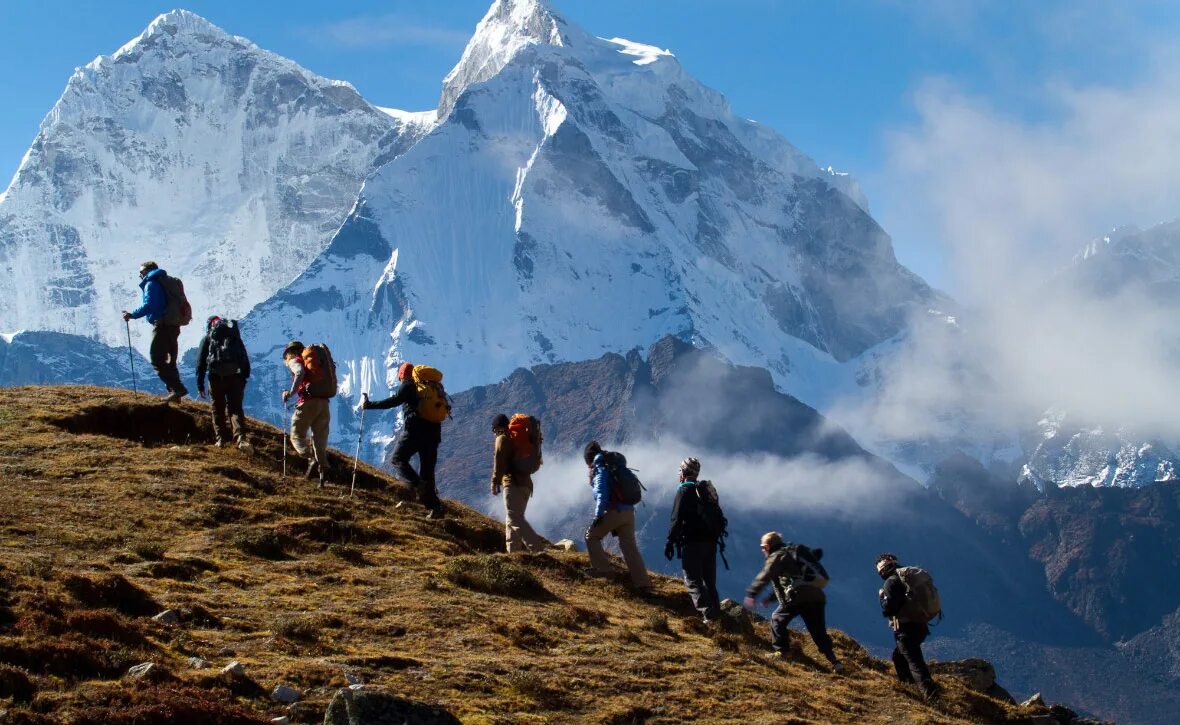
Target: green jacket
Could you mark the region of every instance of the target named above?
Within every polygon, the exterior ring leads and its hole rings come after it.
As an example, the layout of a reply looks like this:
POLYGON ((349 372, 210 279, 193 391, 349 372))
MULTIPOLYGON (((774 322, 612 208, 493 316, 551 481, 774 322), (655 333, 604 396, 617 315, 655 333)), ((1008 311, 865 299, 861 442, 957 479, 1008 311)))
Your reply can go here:
POLYGON ((753 581, 747 591, 747 597, 756 598, 768 583, 773 587, 776 598, 781 606, 790 606, 804 604, 826 604, 826 597, 823 591, 817 587, 801 582, 802 569, 784 547, 770 553, 767 557, 763 568, 753 581))

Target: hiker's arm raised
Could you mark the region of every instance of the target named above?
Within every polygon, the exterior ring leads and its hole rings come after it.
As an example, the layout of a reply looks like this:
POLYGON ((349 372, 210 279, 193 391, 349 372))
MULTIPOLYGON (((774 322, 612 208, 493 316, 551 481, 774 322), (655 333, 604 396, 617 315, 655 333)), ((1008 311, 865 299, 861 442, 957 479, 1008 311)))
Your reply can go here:
POLYGON ((412 382, 408 381, 404 381, 392 397, 379 401, 370 401, 364 406, 368 409, 387 409, 396 407, 412 401, 412 396, 416 396, 416 390, 412 382))

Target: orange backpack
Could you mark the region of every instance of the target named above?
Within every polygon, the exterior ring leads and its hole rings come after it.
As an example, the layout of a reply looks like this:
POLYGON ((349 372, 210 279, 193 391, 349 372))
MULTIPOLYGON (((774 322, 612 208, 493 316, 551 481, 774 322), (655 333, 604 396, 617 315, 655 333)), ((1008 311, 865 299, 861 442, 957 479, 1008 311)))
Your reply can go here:
POLYGON ((338 386, 334 361, 326 344, 319 343, 306 346, 301 355, 305 371, 305 387, 306 395, 317 398, 331 398, 336 395, 338 386))
POLYGON ((513 444, 513 458, 512 465, 515 472, 530 475, 537 472, 543 463, 541 448, 543 439, 539 420, 526 414, 519 413, 512 416, 508 425, 508 435, 513 444))

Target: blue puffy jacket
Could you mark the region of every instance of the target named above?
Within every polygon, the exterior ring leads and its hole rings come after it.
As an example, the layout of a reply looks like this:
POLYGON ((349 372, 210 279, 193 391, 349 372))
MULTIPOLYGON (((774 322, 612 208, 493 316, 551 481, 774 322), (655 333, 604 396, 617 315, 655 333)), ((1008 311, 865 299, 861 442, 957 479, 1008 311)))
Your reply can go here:
POLYGON ((142 291, 142 304, 129 314, 134 320, 146 316, 148 322, 154 324, 162 318, 167 306, 167 296, 161 280, 166 274, 165 270, 157 268, 148 273, 142 280, 139 285, 142 291))
POLYGON ((603 454, 600 453, 594 457, 591 483, 595 501, 595 518, 602 516, 609 510, 627 511, 633 510, 634 506, 620 503, 611 499, 611 475, 605 463, 603 454))

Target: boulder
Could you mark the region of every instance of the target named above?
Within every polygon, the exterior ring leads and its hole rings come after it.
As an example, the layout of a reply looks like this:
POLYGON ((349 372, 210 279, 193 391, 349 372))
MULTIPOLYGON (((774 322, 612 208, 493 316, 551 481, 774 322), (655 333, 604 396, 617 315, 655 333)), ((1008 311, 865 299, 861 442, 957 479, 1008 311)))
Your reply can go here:
POLYGON ((156 683, 166 681, 172 679, 171 674, 164 668, 152 662, 147 662, 128 668, 127 677, 140 681, 156 683))
POLYGON ((175 611, 168 609, 152 617, 153 621, 166 625, 176 625, 180 623, 180 619, 178 615, 175 611))
POLYGON ((342 689, 332 698, 324 717, 324 725, 460 725, 460 720, 441 708, 411 701, 388 692, 376 690, 360 690, 342 689))
POLYGON ((572 540, 568 539, 563 539, 553 544, 553 548, 570 552, 574 552, 578 551, 577 543, 572 540))
POLYGON ((243 664, 237 661, 232 661, 221 670, 221 673, 232 676, 241 676, 245 675, 245 668, 243 664))
POLYGON ((993 665, 985 660, 976 658, 965 659, 965 660, 945 662, 932 661, 929 665, 931 673, 936 676, 948 676, 960 680, 970 689, 983 693, 988 693, 996 684, 996 674, 993 665))
POLYGON ((270 696, 273 701, 285 704, 290 704, 296 702, 301 699, 301 693, 293 688, 283 685, 278 685, 272 691, 270 696))
POLYGON ((192 669, 202 670, 211 667, 211 663, 210 662, 199 657, 194 656, 189 658, 187 662, 192 669))

